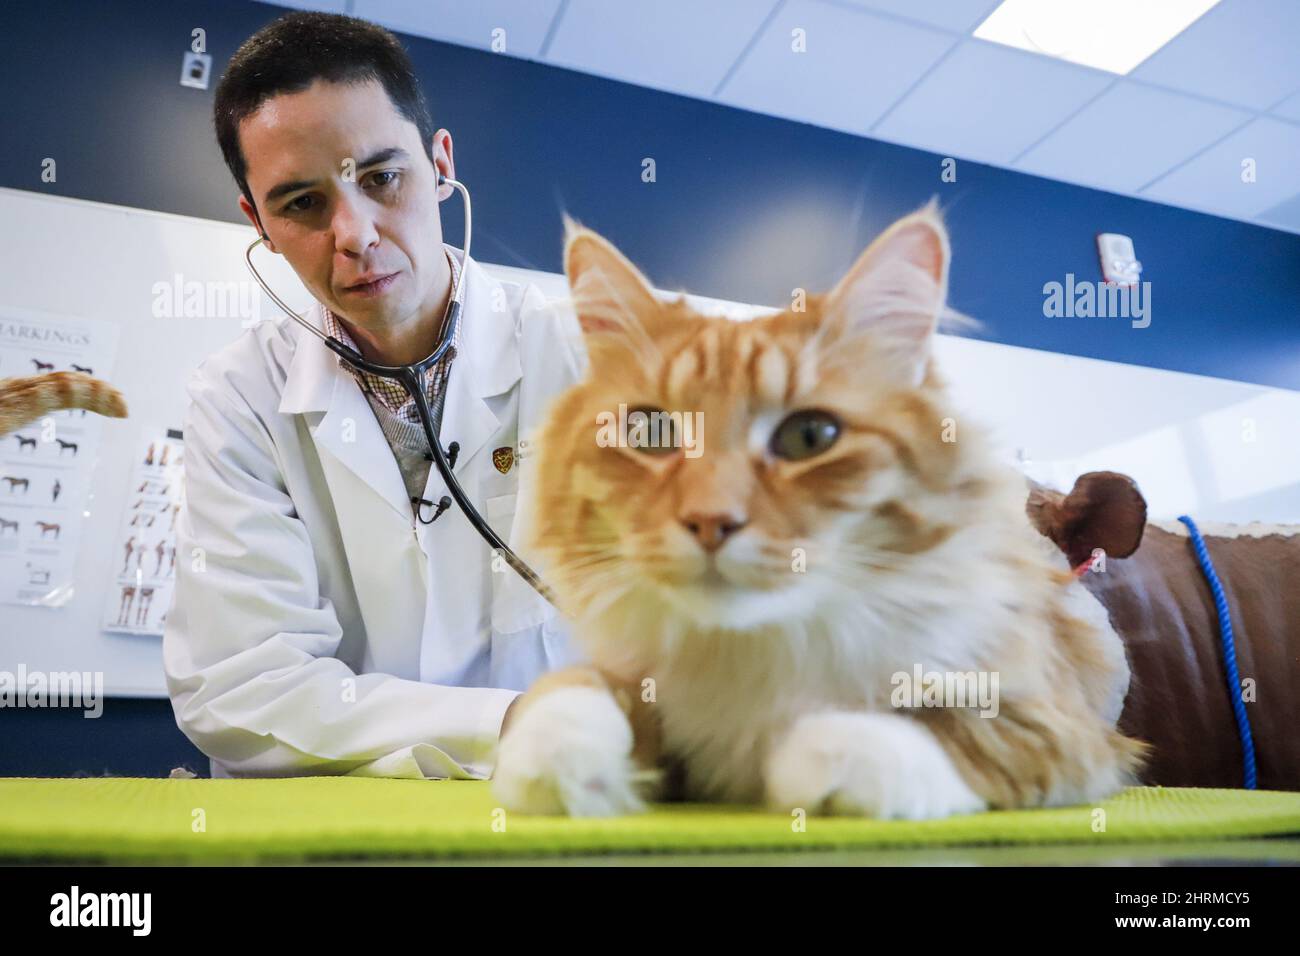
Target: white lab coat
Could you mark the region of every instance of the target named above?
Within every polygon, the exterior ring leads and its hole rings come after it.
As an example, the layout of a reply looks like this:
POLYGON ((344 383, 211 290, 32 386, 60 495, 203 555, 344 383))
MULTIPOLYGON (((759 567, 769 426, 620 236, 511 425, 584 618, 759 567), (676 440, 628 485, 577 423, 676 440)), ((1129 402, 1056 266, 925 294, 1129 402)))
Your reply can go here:
MULTIPOLYGON (((454 503, 432 525, 416 524, 397 462, 356 380, 316 338, 287 318, 255 326, 191 372, 185 432, 185 501, 177 525, 176 588, 163 639, 164 670, 179 727, 212 761, 213 776, 336 774, 417 778, 489 778, 505 709, 540 673, 583 659, 554 609, 493 554, 454 503)), ((531 479, 528 439, 551 397, 581 377, 586 360, 576 319, 567 303, 550 304, 536 287, 496 281, 470 258, 466 269, 462 348, 451 370, 441 438, 461 444, 454 472, 476 507, 516 551, 527 515, 516 515, 520 483, 531 479), (493 451, 510 448, 517 459, 504 475, 493 463, 493 451)), ((423 496, 433 502, 448 492, 435 466, 423 496)), ((321 327, 321 307, 315 303, 308 317, 321 327)), ((446 247, 463 263, 463 251, 446 247)))

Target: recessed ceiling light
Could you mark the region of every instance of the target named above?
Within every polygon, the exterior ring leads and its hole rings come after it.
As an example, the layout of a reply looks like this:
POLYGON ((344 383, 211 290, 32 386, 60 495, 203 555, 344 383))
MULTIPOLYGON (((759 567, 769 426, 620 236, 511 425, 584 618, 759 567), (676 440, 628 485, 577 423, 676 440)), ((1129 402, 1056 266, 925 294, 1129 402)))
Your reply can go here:
POLYGON ((1005 0, 974 32, 975 37, 1119 74, 1127 74, 1220 1, 1214 0, 1043 0, 1005 0))

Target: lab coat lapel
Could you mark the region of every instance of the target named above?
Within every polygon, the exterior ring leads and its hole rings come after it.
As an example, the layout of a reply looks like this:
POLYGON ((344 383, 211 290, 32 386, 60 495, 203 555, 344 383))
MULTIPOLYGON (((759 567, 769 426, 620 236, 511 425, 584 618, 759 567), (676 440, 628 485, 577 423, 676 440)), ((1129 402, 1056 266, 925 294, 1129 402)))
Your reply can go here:
MULTIPOLYGON (((336 356, 306 331, 300 330, 279 408, 282 413, 302 413, 318 453, 321 470, 335 513, 359 610, 375 656, 392 661, 407 655, 406 673, 417 673, 427 593, 426 563, 414 532, 412 512, 399 468, 372 410, 351 374, 339 365, 336 356)), ((323 327, 319 303, 306 318, 323 327)))
MULTIPOLYGON (((307 412, 325 410, 324 416, 311 430, 317 446, 349 469, 403 520, 409 520, 411 507, 399 467, 372 409, 359 385, 331 351, 307 332, 301 331, 280 404, 280 412, 307 412)), ((307 318, 321 328, 321 308, 318 303, 307 318)))
MULTIPOLYGON (((452 366, 440 439, 445 447, 454 441, 460 445, 454 474, 479 513, 489 518, 482 477, 492 470, 491 450, 501 442, 491 440, 505 429, 514 430, 514 421, 500 421, 492 409, 503 409, 509 404, 487 400, 506 393, 521 379, 515 310, 511 308, 503 288, 470 259, 463 276, 466 285, 460 353, 452 366)), ((421 679, 438 683, 486 683, 491 675, 477 668, 490 638, 493 575, 488 573, 491 552, 459 508, 453 508, 446 516, 419 530, 430 565, 426 631, 420 664, 421 679)), ((437 468, 431 469, 425 497, 436 501, 446 490, 437 468)))
MULTIPOLYGON (((455 441, 460 445, 455 472, 459 478, 501 424, 485 399, 508 391, 521 377, 521 370, 514 315, 499 284, 488 275, 477 262, 471 259, 465 269, 466 294, 462 322, 462 349, 452 365, 440 438, 445 448, 455 441)), ((463 251, 450 249, 458 260, 464 262, 463 251)))

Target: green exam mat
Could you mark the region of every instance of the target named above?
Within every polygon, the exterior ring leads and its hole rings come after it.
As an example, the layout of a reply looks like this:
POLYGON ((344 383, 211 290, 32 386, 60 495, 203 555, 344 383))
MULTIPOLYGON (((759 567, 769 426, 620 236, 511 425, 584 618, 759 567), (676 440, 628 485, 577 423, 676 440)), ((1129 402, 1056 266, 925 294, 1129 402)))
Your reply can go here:
POLYGON ((121 861, 238 862, 358 858, 501 858, 518 856, 655 852, 669 853, 964 846, 987 844, 1115 844, 1275 836, 1300 833, 1300 793, 1219 789, 1131 788, 1097 806, 1105 810, 1104 830, 1094 828, 1094 807, 999 811, 920 822, 808 816, 802 831, 793 816, 743 807, 693 803, 657 804, 646 814, 610 819, 533 817, 501 811, 486 781, 421 781, 334 777, 238 780, 109 778, 0 778, 0 858, 121 861), (194 821, 201 820, 206 829, 196 833, 194 821))

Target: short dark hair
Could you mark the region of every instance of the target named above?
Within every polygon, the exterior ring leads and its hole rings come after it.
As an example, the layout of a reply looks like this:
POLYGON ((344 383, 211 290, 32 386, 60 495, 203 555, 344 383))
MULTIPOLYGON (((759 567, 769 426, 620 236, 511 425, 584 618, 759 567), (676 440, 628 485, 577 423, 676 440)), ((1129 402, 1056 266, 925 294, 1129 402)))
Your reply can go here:
POLYGON ((214 118, 217 139, 227 165, 245 197, 257 208, 247 182, 247 166, 239 140, 239 123, 276 94, 304 91, 318 78, 333 82, 356 83, 379 80, 398 113, 417 126, 427 155, 433 161, 432 140, 435 130, 427 103, 406 50, 390 31, 366 21, 341 15, 310 12, 294 12, 281 17, 247 39, 232 57, 215 93, 214 118))

